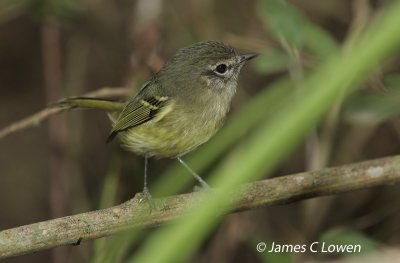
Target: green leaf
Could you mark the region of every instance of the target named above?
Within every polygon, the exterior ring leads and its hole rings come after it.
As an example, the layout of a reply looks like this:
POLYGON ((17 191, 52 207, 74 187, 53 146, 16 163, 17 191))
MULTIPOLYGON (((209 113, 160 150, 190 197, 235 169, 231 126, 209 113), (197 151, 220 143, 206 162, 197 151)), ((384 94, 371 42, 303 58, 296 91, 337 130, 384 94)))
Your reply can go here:
MULTIPOLYGON (((114 205, 118 186, 118 182, 120 173, 120 156, 116 155, 114 159, 113 159, 105 178, 101 195, 100 200, 99 209, 103 209, 114 205)), ((91 263, 99 263, 101 262, 104 263, 108 261, 105 261, 106 255, 111 253, 109 244, 110 238, 102 238, 100 239, 96 239, 93 243, 93 254, 91 259, 91 263)), ((113 237, 113 239, 119 236, 117 235, 113 237)), ((118 262, 116 261, 110 261, 113 262, 118 262)))
POLYGON ((260 10, 262 18, 266 23, 272 34, 278 39, 283 38, 287 41, 292 45, 298 48, 302 47, 305 41, 305 34, 307 25, 307 21, 301 12, 293 6, 282 1, 270 0, 264 0, 260 2, 261 6, 260 10))
POLYGON ((269 49, 267 50, 262 52, 254 62, 255 62, 255 67, 258 72, 263 73, 272 73, 287 70, 288 66, 288 65, 292 63, 292 61, 288 54, 284 52, 277 49, 269 49))
POLYGON ((343 114, 345 120, 351 123, 376 125, 377 124, 392 118, 400 115, 400 90, 392 89, 384 93, 363 93, 354 95, 344 106, 343 114))
POLYGON ((281 41, 282 38, 292 47, 299 49, 305 48, 313 54, 321 59, 325 59, 337 53, 339 49, 336 41, 330 34, 320 27, 310 22, 302 13, 298 8, 286 2, 277 0, 262 0, 260 3, 260 14, 262 19, 275 37, 281 41))
POLYGON ((331 56, 335 55, 339 52, 339 48, 337 43, 330 34, 321 28, 309 22, 307 28, 306 48, 316 56, 322 59, 326 59, 331 56))
POLYGON ((389 74, 383 77, 383 82, 388 88, 395 89, 400 91, 400 74, 389 74))

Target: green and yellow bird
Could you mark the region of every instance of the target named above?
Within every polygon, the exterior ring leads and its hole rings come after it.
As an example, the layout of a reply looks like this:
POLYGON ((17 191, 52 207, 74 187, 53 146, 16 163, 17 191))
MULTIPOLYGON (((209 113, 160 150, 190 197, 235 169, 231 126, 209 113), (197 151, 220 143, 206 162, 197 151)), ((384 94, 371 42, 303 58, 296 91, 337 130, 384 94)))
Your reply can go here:
POLYGON ((208 187, 207 183, 188 166, 181 158, 185 154, 193 150, 210 139, 222 125, 229 110, 231 101, 236 91, 238 77, 243 64, 256 56, 255 54, 241 54, 231 47, 221 42, 215 41, 207 41, 194 44, 180 49, 166 63, 164 67, 142 86, 137 94, 124 103, 88 98, 69 98, 61 101, 58 105, 67 108, 97 108, 116 114, 116 118, 112 120, 112 128, 107 141, 111 141, 116 136, 120 139, 122 146, 126 149, 144 157, 145 161, 144 184, 143 192, 147 197, 151 197, 147 185, 147 161, 149 157, 164 158, 176 158, 200 183, 204 187, 208 187))

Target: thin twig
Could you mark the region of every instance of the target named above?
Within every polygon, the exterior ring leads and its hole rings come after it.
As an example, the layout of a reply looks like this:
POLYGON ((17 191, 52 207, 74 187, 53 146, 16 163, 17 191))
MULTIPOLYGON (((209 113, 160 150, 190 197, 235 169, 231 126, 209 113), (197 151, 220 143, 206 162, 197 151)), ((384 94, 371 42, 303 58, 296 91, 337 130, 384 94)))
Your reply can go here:
MULTIPOLYGON (((0 130, 0 140, 11 134, 18 131, 31 127, 39 125, 43 121, 50 116, 58 113, 63 111, 65 109, 52 107, 48 107, 32 115, 21 120, 15 122, 1 129, 0 130)), ((82 97, 107 98, 122 97, 127 97, 132 91, 131 89, 118 87, 118 88, 105 87, 82 95, 82 97)))
MULTIPOLYGON (((78 244, 83 241, 110 235, 122 230, 137 227, 149 227, 167 223, 183 214, 187 209, 196 205, 205 197, 213 194, 218 189, 175 196, 155 200, 158 208, 149 213, 147 205, 139 202, 140 198, 134 198, 124 203, 110 208, 51 220, 0 231, 0 259, 64 245, 78 244)), ((252 209, 303 200, 314 197, 336 194, 382 185, 388 185, 400 182, 400 156, 383 158, 333 168, 329 168, 318 171, 308 172, 256 182, 234 189, 230 192, 231 200, 229 207, 233 206, 235 211, 252 209)))

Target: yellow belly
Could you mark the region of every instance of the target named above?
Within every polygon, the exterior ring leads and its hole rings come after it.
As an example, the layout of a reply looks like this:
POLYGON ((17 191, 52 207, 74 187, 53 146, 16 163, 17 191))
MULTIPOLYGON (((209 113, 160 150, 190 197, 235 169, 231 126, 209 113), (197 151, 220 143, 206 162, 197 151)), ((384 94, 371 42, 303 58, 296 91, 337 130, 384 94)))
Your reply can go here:
POLYGON ((182 123, 176 122, 168 122, 168 120, 162 120, 156 123, 151 122, 132 128, 119 134, 123 148, 129 151, 135 152, 136 154, 159 158, 173 158, 181 156, 207 141, 212 137, 222 124, 222 121, 215 122, 193 123, 182 125, 182 123))

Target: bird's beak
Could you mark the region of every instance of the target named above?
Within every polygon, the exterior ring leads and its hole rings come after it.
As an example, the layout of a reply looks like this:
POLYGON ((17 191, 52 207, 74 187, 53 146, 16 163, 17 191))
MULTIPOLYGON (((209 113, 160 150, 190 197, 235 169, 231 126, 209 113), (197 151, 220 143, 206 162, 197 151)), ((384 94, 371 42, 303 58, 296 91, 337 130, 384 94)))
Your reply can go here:
POLYGON ((251 53, 249 54, 244 54, 240 55, 240 63, 243 63, 252 59, 256 57, 258 54, 251 53))

